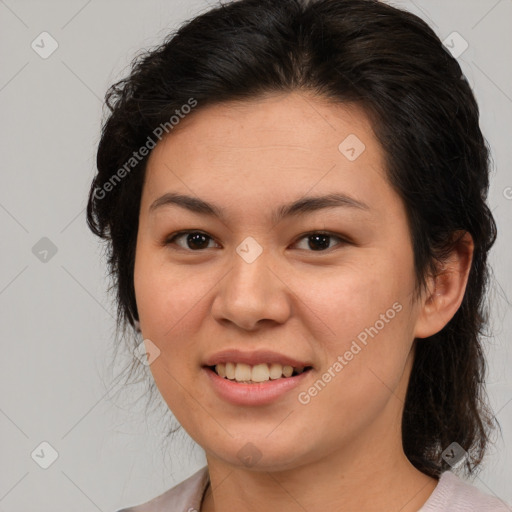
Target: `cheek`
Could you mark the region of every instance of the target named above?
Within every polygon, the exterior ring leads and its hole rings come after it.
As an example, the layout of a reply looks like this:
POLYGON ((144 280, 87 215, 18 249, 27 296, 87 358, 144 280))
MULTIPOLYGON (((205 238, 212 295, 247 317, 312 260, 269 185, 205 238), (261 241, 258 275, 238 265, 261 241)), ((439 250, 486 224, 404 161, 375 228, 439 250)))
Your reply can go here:
MULTIPOLYGON (((365 261, 334 267, 327 272, 315 272, 296 274, 293 288, 304 307, 304 313, 309 309, 313 314, 325 342, 329 340, 329 347, 333 349, 341 348, 376 323, 379 331, 390 331, 390 324, 395 329, 404 327, 402 321, 404 314, 399 315, 396 309, 402 309, 411 285, 405 273, 402 278, 397 278, 396 271, 381 262, 378 266, 365 261)), ((360 337, 364 339, 364 334, 360 337)))
POLYGON ((146 328, 147 333, 161 334, 172 329, 199 298, 201 291, 198 281, 190 282, 190 276, 179 266, 170 267, 163 259, 160 251, 155 251, 142 242, 137 249, 134 270, 134 285, 137 307, 142 328, 146 328))
POLYGON ((335 402, 350 409, 358 408, 367 401, 378 403, 389 397, 390 389, 395 389, 402 377, 412 343, 411 307, 409 301, 409 291, 412 284, 412 274, 403 273, 401 278, 397 278, 397 269, 402 267, 381 263, 377 265, 355 266, 333 269, 332 275, 319 279, 303 278, 300 287, 300 299, 314 315, 309 315, 314 323, 314 338, 312 342, 317 350, 322 349, 322 381, 318 387, 324 390, 322 382, 328 382, 326 386, 330 391, 322 392, 318 404, 325 402, 331 405, 335 402))
POLYGON ((187 370, 196 371, 200 355, 194 347, 200 337, 198 333, 208 320, 208 310, 213 288, 222 275, 218 276, 213 270, 190 269, 185 266, 171 265, 165 261, 165 257, 151 249, 147 250, 142 246, 137 253, 134 271, 134 287, 142 335, 151 340, 160 348, 162 359, 167 368, 184 375, 187 370))

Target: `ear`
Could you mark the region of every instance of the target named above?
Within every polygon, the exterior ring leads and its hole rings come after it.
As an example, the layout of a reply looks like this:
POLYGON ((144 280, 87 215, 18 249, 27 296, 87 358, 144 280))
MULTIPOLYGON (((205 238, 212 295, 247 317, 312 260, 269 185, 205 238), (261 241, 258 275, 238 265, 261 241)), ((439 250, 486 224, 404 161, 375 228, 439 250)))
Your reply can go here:
POLYGON ((459 239, 461 232, 454 233, 459 238, 448 258, 443 262, 442 267, 435 276, 429 278, 428 285, 428 292, 422 295, 419 312, 414 331, 414 338, 426 338, 439 332, 452 318, 462 303, 473 258, 474 243, 470 234, 466 232, 459 239))

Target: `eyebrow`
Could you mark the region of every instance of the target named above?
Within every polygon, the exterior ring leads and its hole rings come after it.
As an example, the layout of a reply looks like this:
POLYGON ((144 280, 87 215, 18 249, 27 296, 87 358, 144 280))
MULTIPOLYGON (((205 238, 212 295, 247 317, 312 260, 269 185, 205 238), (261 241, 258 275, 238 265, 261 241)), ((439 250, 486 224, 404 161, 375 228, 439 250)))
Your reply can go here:
MULTIPOLYGON (((329 195, 304 197, 290 203, 279 206, 271 215, 273 222, 277 223, 286 217, 297 216, 317 211, 322 209, 340 207, 346 207, 366 211, 370 211, 370 207, 366 204, 352 197, 342 193, 333 193, 329 195)), ((169 192, 156 199, 149 207, 149 212, 151 213, 160 208, 166 206, 175 205, 199 214, 217 217, 225 221, 225 213, 223 209, 196 197, 175 193, 169 192)))

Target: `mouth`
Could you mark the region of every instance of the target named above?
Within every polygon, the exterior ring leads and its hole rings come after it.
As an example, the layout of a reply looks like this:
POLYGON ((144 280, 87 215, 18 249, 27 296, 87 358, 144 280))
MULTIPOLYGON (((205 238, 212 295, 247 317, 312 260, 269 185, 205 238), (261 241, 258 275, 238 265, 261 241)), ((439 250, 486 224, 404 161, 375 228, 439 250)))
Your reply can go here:
POLYGON ((262 363, 251 365, 239 362, 227 362, 204 367, 213 372, 223 379, 242 384, 261 384, 270 381, 284 380, 298 376, 311 370, 313 366, 298 366, 284 365, 277 363, 262 363))

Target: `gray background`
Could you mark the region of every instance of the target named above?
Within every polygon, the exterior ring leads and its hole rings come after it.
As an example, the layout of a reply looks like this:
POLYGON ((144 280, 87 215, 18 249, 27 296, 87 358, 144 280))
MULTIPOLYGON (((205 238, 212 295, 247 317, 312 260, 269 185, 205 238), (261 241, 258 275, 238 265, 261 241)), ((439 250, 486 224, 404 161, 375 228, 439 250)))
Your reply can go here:
MULTIPOLYGON (((128 63, 139 49, 158 43, 172 27, 208 8, 208 2, 180 0, 54 1, 0 0, 0 88, 2 159, 2 186, 0 190, 0 223, 2 231, 0 258, 0 327, 3 356, 0 361, 0 434, 1 438, 0 511, 110 511, 150 499, 204 466, 204 454, 185 434, 178 435, 165 456, 162 439, 166 424, 157 413, 147 415, 137 397, 145 392, 144 384, 123 394, 116 386, 116 370, 110 368, 114 331, 114 308, 106 290, 105 269, 101 246, 85 226, 86 195, 95 170, 95 153, 102 115, 102 98, 108 86, 126 73, 128 63), (58 459, 47 469, 42 469, 30 455, 45 440, 58 452, 58 459), (56 51, 44 60, 30 45, 45 30, 59 43, 56 51)), ((426 19, 443 41, 456 30, 470 46, 458 58, 475 92, 482 111, 482 128, 493 150, 494 167, 489 203, 498 223, 499 239, 491 254, 497 284, 492 294, 494 335, 486 342, 489 364, 488 392, 504 434, 489 455, 486 467, 471 483, 512 503, 512 387, 511 310, 506 298, 511 296, 512 147, 510 140, 512 113, 512 0, 403 1, 392 2, 426 19)))

